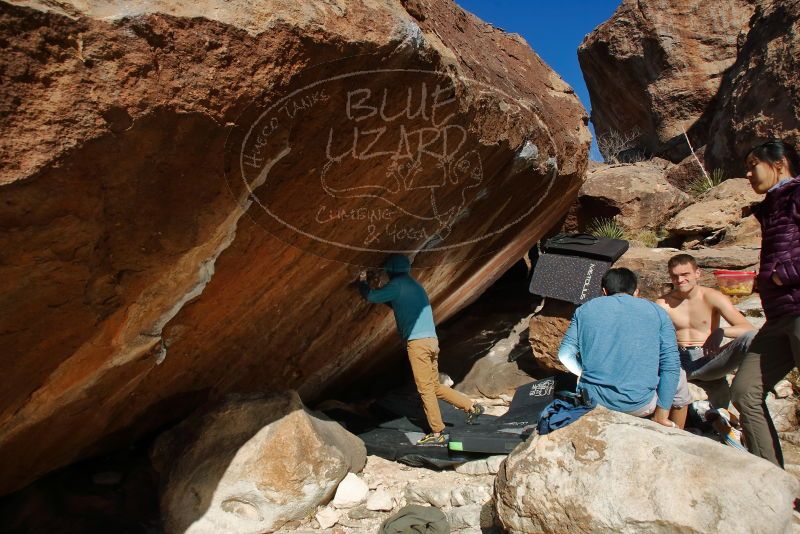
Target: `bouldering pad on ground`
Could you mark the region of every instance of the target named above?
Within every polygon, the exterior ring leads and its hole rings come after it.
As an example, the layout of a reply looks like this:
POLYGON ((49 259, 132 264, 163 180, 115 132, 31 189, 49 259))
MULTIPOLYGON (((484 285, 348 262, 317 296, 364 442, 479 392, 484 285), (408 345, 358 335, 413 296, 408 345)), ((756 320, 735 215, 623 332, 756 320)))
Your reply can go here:
POLYGON ((442 468, 459 464, 478 456, 490 454, 507 454, 528 437, 534 429, 544 408, 553 400, 556 387, 556 378, 546 378, 528 384, 517 389, 506 414, 499 417, 484 415, 479 417, 474 425, 466 425, 464 413, 448 404, 440 401, 443 419, 448 426, 445 432, 449 434, 449 446, 419 446, 415 444, 427 431, 427 425, 417 393, 392 392, 379 402, 381 407, 397 415, 396 419, 384 422, 377 428, 358 435, 366 444, 368 453, 410 465, 442 468))
POLYGON ((450 451, 492 454, 507 454, 532 434, 543 411, 554 399, 556 383, 555 378, 546 378, 521 387, 516 390, 509 409, 506 414, 494 420, 481 422, 477 425, 455 428, 450 432, 449 447, 450 451))

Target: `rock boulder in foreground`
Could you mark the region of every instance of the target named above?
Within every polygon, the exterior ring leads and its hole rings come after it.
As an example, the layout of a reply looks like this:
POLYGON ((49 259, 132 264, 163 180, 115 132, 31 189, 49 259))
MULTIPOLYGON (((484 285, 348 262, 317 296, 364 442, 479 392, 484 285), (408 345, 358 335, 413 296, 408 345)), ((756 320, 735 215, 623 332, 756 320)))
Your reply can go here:
POLYGON ((307 411, 295 392, 290 392, 269 397, 231 398, 208 412, 194 416, 159 437, 154 447, 152 459, 161 479, 161 513, 166 531, 170 533, 212 534, 221 532, 258 533, 275 530, 288 521, 302 519, 313 513, 318 505, 331 499, 339 484, 349 472, 359 472, 366 464, 366 450, 363 442, 335 422, 307 411))
POLYGON ((495 498, 499 520, 509 533, 617 532, 622 534, 651 532, 668 533, 744 532, 753 533, 781 533, 790 531, 793 517, 793 501, 800 487, 798 480, 767 461, 707 439, 599 407, 572 424, 545 436, 534 436, 514 451, 501 466, 495 486, 495 498))

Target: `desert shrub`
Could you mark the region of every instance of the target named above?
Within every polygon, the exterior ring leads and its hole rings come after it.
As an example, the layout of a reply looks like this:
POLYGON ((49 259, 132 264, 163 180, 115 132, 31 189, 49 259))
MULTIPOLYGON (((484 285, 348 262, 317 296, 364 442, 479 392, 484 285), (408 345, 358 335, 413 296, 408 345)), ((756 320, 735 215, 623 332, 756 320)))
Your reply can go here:
POLYGON ((636 141, 642 136, 639 128, 635 128, 628 132, 624 133, 614 130, 610 130, 597 137, 598 150, 606 163, 616 164, 621 163, 633 163, 639 161, 643 161, 647 158, 644 151, 636 148, 636 141))
POLYGON ((710 175, 704 174, 691 182, 688 187, 688 192, 695 197, 699 197, 714 187, 722 183, 727 178, 723 169, 718 168, 713 170, 710 175))
POLYGON ((587 233, 588 233, 596 237, 601 237, 617 239, 625 239, 626 235, 624 229, 619 224, 617 220, 613 218, 596 218, 591 221, 587 227, 587 233))

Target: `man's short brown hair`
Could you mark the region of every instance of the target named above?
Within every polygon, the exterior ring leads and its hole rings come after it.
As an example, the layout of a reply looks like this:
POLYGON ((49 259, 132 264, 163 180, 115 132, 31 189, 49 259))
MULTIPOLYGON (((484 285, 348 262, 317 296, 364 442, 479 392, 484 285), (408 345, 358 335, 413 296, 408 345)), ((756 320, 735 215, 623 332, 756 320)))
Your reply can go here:
POLYGON ((697 262, 695 258, 688 254, 683 253, 672 256, 669 260, 667 266, 670 271, 675 267, 679 265, 689 264, 695 269, 699 268, 697 262))

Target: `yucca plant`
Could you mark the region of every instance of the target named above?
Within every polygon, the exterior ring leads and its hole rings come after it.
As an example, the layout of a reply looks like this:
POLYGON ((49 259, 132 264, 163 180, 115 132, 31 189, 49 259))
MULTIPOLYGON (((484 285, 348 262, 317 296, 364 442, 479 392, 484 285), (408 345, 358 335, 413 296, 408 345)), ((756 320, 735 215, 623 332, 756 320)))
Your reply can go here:
POLYGON ((698 197, 705 193, 712 188, 722 183, 727 178, 723 169, 718 168, 713 170, 710 175, 704 174, 689 184, 689 193, 696 197, 698 197))
POLYGON ((596 237, 600 237, 616 239, 625 239, 625 231, 614 218, 596 218, 591 221, 587 228, 588 233, 596 237))

